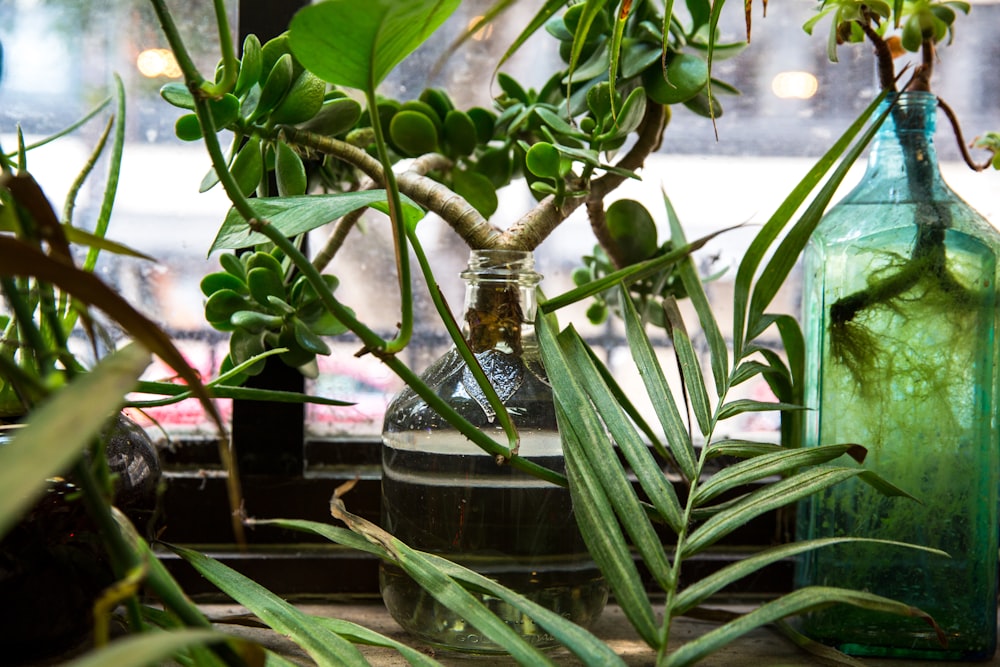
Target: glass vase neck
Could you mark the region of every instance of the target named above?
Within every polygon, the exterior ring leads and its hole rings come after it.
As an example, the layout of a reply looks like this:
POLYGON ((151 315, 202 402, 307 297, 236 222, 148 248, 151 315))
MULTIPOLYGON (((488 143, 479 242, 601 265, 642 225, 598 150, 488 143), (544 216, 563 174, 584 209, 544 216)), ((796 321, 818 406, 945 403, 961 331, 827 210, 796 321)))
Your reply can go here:
POLYGON ((460 274, 467 283, 465 303, 465 334, 474 352, 482 352, 493 349, 509 353, 521 354, 525 338, 533 338, 533 324, 536 307, 535 288, 543 276, 534 271, 534 259, 531 251, 509 250, 472 250, 467 269, 460 274))

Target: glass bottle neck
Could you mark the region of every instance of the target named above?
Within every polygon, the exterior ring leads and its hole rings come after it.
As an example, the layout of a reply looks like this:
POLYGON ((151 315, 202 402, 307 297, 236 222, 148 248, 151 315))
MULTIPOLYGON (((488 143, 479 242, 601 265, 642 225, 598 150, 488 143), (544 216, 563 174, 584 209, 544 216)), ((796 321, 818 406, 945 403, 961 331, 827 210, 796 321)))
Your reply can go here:
POLYGON ((511 354, 521 354, 526 342, 534 343, 533 323, 536 309, 535 289, 542 277, 534 271, 533 254, 527 251, 501 250, 475 250, 471 253, 468 268, 460 275, 467 283, 465 302, 465 325, 464 332, 474 353, 495 350, 511 354))
POLYGON ((940 174, 933 139, 936 123, 937 98, 933 94, 924 92, 904 92, 886 100, 879 109, 879 115, 888 108, 888 114, 876 135, 869 157, 865 180, 877 179, 894 192, 897 199, 933 199, 935 192, 946 188, 940 174))

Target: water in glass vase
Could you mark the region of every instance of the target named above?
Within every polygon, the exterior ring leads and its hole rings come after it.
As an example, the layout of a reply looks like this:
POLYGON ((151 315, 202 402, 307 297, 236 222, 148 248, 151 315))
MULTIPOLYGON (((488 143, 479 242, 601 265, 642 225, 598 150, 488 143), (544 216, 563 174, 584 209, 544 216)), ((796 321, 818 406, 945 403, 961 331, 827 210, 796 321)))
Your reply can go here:
MULTIPOLYGON (((493 579, 578 624, 587 625, 598 617, 607 601, 607 585, 588 554, 576 525, 569 491, 496 460, 452 427, 413 391, 407 388, 396 397, 386 413, 382 451, 383 477, 382 526, 410 546, 440 555, 493 579)), ((531 326, 537 275, 530 271, 529 253, 476 251, 464 276, 469 283, 466 305, 467 337, 480 365, 518 428, 521 456, 554 471, 563 472, 564 463, 551 392, 541 365, 531 326)), ((390 613, 408 632, 439 649, 496 654, 504 651, 461 617, 439 603, 398 568, 383 563, 380 574, 382 596, 390 613)), ((461 356, 453 348, 421 376, 432 390, 476 426, 502 442, 506 439, 484 394, 461 356)), ((483 601, 527 641, 541 648, 555 644, 554 640, 528 617, 498 599, 479 594, 483 601)))

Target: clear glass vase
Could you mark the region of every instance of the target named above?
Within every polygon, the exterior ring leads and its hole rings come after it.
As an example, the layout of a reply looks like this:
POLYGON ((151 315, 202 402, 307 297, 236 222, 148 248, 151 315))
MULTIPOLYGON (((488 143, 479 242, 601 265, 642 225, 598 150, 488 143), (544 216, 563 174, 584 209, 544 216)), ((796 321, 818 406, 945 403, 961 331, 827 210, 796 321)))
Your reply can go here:
POLYGON ((797 585, 842 586, 895 598, 930 613, 948 637, 944 647, 926 621, 838 605, 810 614, 804 621, 805 634, 854 655, 944 659, 983 659, 995 652, 997 625, 997 487, 998 483, 996 294, 998 234, 991 225, 950 190, 941 178, 932 141, 937 104, 932 93, 901 93, 877 134, 861 183, 826 215, 813 235, 805 256, 806 405, 804 445, 859 443, 869 450, 864 465, 918 499, 885 496, 859 480, 836 486, 799 505, 798 538, 854 536, 905 542, 944 550, 950 557, 884 544, 847 544, 813 551, 798 564, 797 585))
MULTIPOLYGON (((498 462, 446 422, 408 387, 391 402, 384 421, 382 456, 382 526, 410 546, 439 554, 492 578, 582 626, 590 623, 603 611, 608 589, 579 535, 568 490, 498 462)), ((556 423, 552 393, 542 366, 534 333, 535 289, 540 277, 533 269, 533 255, 523 251, 473 250, 464 278, 467 282, 464 335, 519 431, 520 455, 556 471, 565 469, 556 423)), ((380 574, 381 593, 392 616, 410 633, 433 646, 450 650, 485 653, 502 651, 462 618, 438 603, 398 568, 383 564, 380 574)), ((454 347, 428 368, 421 378, 440 396, 475 425, 504 443, 505 437, 485 396, 454 347)), ((495 598, 482 596, 489 606, 530 642, 543 648, 554 640, 515 609, 495 598)))

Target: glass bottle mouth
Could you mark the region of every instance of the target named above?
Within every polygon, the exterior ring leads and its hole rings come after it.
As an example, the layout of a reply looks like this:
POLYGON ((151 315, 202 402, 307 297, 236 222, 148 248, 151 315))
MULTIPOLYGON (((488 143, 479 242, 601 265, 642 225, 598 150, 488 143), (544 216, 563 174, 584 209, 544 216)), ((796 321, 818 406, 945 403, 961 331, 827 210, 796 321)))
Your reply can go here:
POLYGON ((534 270, 534 257, 532 252, 523 250, 497 249, 480 249, 471 251, 468 266, 460 275, 464 280, 471 282, 492 281, 515 281, 523 287, 533 287, 541 281, 542 276, 534 270))

